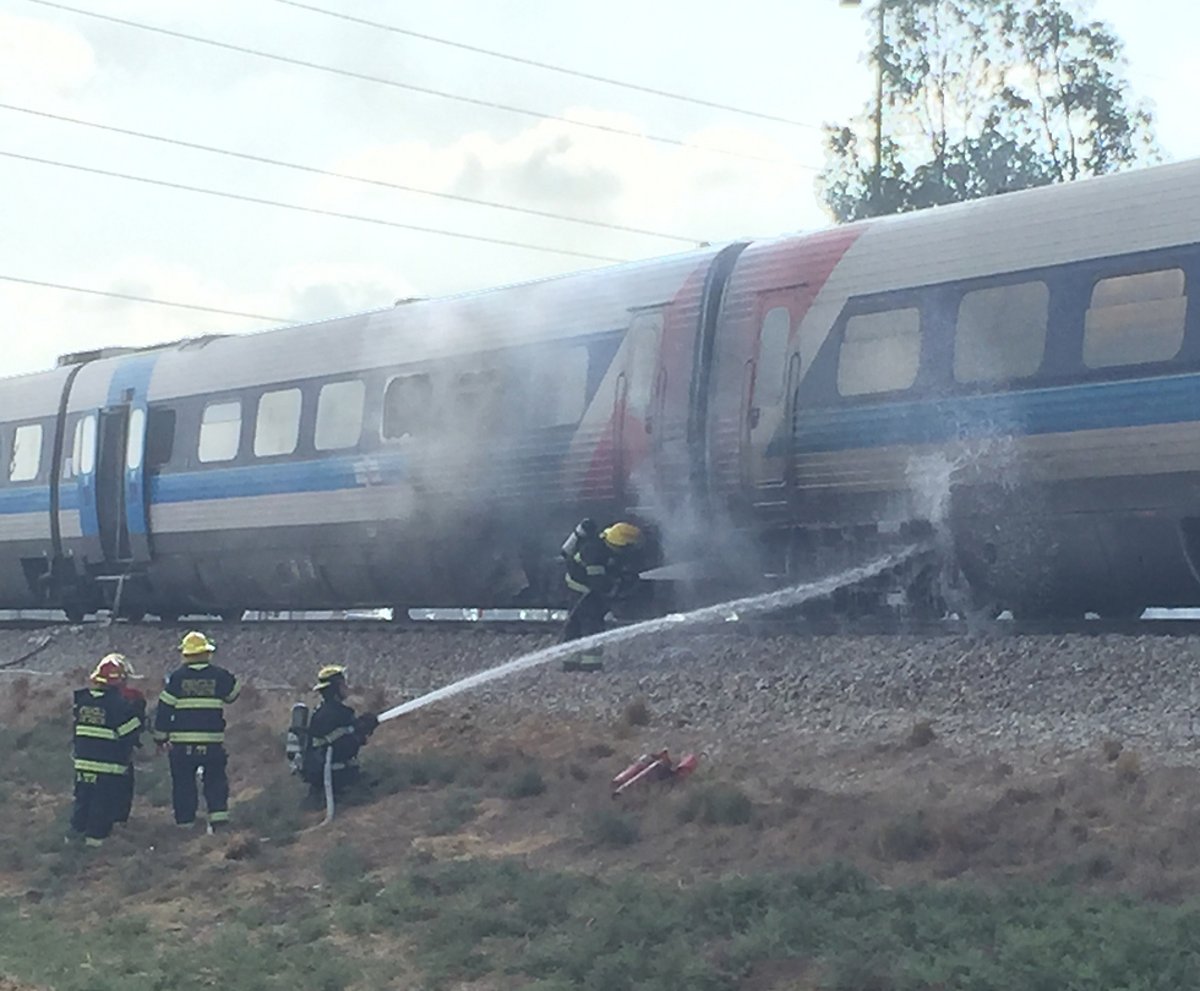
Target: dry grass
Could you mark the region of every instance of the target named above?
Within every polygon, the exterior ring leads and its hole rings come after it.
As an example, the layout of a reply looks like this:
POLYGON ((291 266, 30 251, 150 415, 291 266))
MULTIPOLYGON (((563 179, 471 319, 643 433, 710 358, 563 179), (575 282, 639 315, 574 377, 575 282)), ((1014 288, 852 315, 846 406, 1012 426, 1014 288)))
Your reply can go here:
POLYGON ((1118 781, 1128 786, 1138 780, 1142 773, 1142 763, 1138 754, 1131 751, 1125 751, 1113 762, 1113 768, 1118 781))
POLYGON ((908 734, 907 745, 910 749, 918 749, 930 745, 937 737, 931 722, 926 719, 915 723, 908 734))

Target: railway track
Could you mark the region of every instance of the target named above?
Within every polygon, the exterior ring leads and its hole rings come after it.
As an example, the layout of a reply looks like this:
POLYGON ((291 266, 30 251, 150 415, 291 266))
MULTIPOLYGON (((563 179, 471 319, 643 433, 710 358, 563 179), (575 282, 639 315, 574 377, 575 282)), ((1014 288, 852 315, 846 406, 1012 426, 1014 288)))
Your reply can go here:
MULTIPOLYGON (((755 617, 731 618, 670 631, 670 635, 687 637, 717 632, 753 637, 794 636, 904 636, 908 637, 1111 636, 1187 637, 1200 635, 1200 617, 1157 616, 1139 619, 1080 618, 1076 619, 916 620, 904 617, 828 618, 815 619, 755 617)), ((485 632, 489 634, 546 635, 557 632, 563 614, 537 619, 489 616, 485 613, 477 616, 420 618, 399 622, 375 618, 247 618, 231 623, 203 616, 163 623, 154 619, 134 624, 118 618, 116 626, 134 625, 176 631, 198 627, 233 630, 259 629, 364 633, 369 632, 408 635, 485 632)), ((24 630, 51 633, 76 626, 101 627, 115 624, 103 614, 73 625, 64 619, 30 616, 0 616, 0 630, 24 630)), ((614 625, 631 626, 631 620, 614 625)))

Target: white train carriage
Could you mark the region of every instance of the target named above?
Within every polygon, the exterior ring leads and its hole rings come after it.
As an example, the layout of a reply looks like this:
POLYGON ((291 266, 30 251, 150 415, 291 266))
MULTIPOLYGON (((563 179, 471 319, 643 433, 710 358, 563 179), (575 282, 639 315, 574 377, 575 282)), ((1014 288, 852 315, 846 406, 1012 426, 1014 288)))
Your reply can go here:
MULTIPOLYGON (((739 591, 827 570, 914 534, 930 535, 979 600, 1030 612, 1127 611, 1200 602, 1200 310, 1189 302, 1200 273, 1200 161, 1018 193, 779 240, 704 249, 684 255, 241 337, 207 338, 140 352, 92 355, 48 373, 0 383, 0 607, 63 604, 74 613, 112 603, 120 592, 131 612, 368 606, 545 604, 559 597, 552 566, 560 537, 580 515, 629 516, 649 526, 668 562, 696 563, 739 591)), ((926 560, 907 580, 918 585, 932 573, 926 560)))
POLYGON ((978 598, 1028 612, 1138 613, 1146 605, 1190 605, 1200 601, 1200 307, 1188 303, 1200 279, 1200 161, 1027 191, 750 247, 739 259, 727 288, 721 321, 710 436, 714 489, 769 545, 763 568, 780 574, 827 566, 832 548, 860 557, 866 544, 920 521, 945 535, 978 598))
MULTIPOLYGON (((2 589, 3 605, 64 605, 71 614, 119 604, 128 614, 372 606, 512 604, 522 594, 562 598, 551 576, 557 545, 582 512, 613 517, 633 504, 631 479, 650 446, 651 404, 660 414, 658 449, 678 454, 689 413, 662 404, 666 377, 655 372, 664 343, 691 356, 705 319, 711 332, 715 311, 703 307, 709 272, 725 256, 715 247, 647 264, 627 266, 240 337, 212 337, 131 353, 85 355, 25 390, 47 440, 35 488, 18 497, 19 477, 0 482, 4 526, 29 538, 25 544, 0 543, 0 557, 14 568, 2 589), (50 536, 56 518, 62 537, 50 536)), ((28 442, 15 396, 1 433, 28 442)))

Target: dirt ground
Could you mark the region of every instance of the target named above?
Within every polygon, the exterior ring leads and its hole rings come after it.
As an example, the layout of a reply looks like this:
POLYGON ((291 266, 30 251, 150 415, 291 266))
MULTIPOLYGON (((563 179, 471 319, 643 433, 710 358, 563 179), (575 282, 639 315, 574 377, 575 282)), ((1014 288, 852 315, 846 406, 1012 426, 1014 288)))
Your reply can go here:
MULTIPOLYGON (((405 858, 520 857, 531 865, 600 875, 631 870, 683 882, 722 875, 814 866, 839 858, 886 884, 1068 875, 1086 886, 1170 902, 1200 894, 1200 771, 1151 765, 1117 740, 1097 741, 1093 751, 1066 761, 1045 754, 1043 771, 1022 771, 1040 760, 959 756, 940 742, 936 726, 920 725, 890 744, 854 747, 810 759, 803 740, 766 752, 727 753, 718 761, 702 757, 696 773, 685 781, 642 786, 615 800, 610 797, 610 779, 642 751, 673 746, 672 728, 656 726, 653 712, 638 706, 614 725, 530 716, 509 722, 430 709, 380 726, 365 753, 386 773, 388 762, 433 755, 451 768, 471 766, 475 775, 393 789, 378 783, 361 803, 341 807, 333 824, 319 829, 320 811, 304 811, 299 836, 285 848, 266 877, 253 853, 261 838, 238 817, 270 788, 299 804, 303 787, 286 773, 281 741, 291 698, 252 687, 229 713, 234 830, 230 836, 179 838, 168 809, 138 798, 133 819, 89 868, 94 880, 77 897, 104 897, 104 885, 129 869, 128 858, 172 862, 187 843, 187 856, 219 864, 230 887, 272 897, 282 888, 320 885, 322 857, 336 845, 352 845, 381 876, 403 869, 405 858), (637 826, 638 840, 619 846, 588 841, 589 824, 616 814, 637 826), (514 789, 510 781, 524 769, 540 780, 542 788, 514 789)), ((64 727, 62 752, 49 757, 67 766, 69 681, 61 678, 12 681, 0 707, 3 724, 18 729, 56 718, 64 727)), ((30 785, 19 796, 32 829, 60 830, 67 794, 30 785)), ((139 790, 163 789, 166 760, 144 755, 139 765, 139 790)), ((29 877, 13 869, 0 874, 0 893, 39 897, 29 877)), ((358 701, 377 708, 378 698, 358 701)))

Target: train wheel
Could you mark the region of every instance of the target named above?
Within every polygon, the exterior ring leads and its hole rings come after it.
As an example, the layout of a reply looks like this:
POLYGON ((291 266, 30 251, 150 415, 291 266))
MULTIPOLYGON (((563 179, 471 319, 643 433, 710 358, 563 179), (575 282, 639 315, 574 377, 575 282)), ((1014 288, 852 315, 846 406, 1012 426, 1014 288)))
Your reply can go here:
POLYGON ((241 609, 228 609, 217 612, 223 622, 233 624, 240 623, 244 617, 245 610, 241 609))

